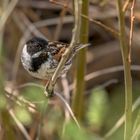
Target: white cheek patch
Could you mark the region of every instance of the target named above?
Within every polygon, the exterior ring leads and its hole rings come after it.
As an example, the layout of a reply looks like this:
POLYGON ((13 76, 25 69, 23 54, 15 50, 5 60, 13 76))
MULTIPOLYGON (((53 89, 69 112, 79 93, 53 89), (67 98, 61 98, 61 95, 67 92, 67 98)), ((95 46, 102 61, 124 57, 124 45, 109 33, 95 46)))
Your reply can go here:
POLYGON ((21 61, 24 67, 24 68, 28 70, 31 66, 31 56, 28 54, 27 49, 27 45, 24 45, 22 52, 21 61))
POLYGON ((27 51, 27 45, 25 44, 23 48, 22 54, 27 58, 30 58, 30 56, 27 51))
POLYGON ((36 58, 40 56, 39 55, 43 52, 41 51, 39 52, 38 52, 32 55, 32 58, 36 58))

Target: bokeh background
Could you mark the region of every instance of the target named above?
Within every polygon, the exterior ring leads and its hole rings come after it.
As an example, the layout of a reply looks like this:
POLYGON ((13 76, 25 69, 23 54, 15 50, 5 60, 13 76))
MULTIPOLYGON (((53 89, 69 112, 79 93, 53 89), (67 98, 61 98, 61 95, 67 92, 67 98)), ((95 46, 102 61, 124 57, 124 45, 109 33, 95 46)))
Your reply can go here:
MULTIPOLYGON (((85 96, 84 117, 81 123, 81 129, 78 129, 72 120, 70 115, 61 100, 55 97, 44 104, 45 97, 43 88, 45 85, 46 81, 36 79, 30 76, 23 68, 20 61, 21 50, 26 41, 32 37, 37 36, 51 40, 58 40, 66 43, 70 43, 72 35, 72 31, 74 23, 72 0, 58 0, 54 1, 44 0, 0 0, 0 68, 1 66, 0 75, 0 140, 22 140, 26 139, 31 140, 35 140, 40 135, 40 140, 64 140, 75 140, 79 139, 84 140, 100 140, 104 139, 111 140, 123 140, 123 129, 124 125, 123 121, 124 105, 124 85, 122 61, 118 37, 116 34, 118 33, 118 15, 115 1, 103 0, 89 0, 89 16, 87 17, 89 21, 89 43, 91 44, 87 49, 87 53, 85 81, 86 83, 85 96), (41 116, 44 109, 45 111, 41 116), (118 125, 115 124, 119 121, 118 125)), ((135 19, 134 22, 132 49, 132 63, 133 93, 133 134, 137 129, 140 121, 139 117, 140 93, 140 10, 140 1, 137 0, 134 10, 135 19)), ((56 89, 63 94, 64 89, 69 90, 65 92, 70 95, 65 95, 70 105, 72 101, 73 82, 75 69, 75 61, 73 61, 73 65, 66 78, 65 77, 58 79, 56 89)), ((130 3, 125 17, 127 38, 129 38, 130 24, 130 17, 131 3, 130 3)), ((140 139, 139 134, 137 134, 137 140, 140 139)))

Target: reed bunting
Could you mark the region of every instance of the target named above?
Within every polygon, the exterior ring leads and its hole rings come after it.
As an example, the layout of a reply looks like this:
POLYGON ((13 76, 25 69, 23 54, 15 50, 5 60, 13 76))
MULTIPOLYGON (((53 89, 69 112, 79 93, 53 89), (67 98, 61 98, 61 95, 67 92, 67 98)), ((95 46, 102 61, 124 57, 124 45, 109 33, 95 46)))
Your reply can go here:
MULTIPOLYGON (((23 65, 23 66, 33 77, 41 79, 45 79, 49 80, 51 78, 55 71, 59 63, 62 56, 65 51, 69 46, 70 45, 65 43, 54 41, 49 41, 39 37, 35 37, 31 39, 24 45, 21 56, 21 61, 23 65)), ((69 70, 72 64, 72 59, 74 55, 75 55, 77 51, 89 45, 87 44, 83 45, 76 45, 69 56, 64 66, 63 67, 61 72, 59 76, 60 76, 65 73, 69 70)))

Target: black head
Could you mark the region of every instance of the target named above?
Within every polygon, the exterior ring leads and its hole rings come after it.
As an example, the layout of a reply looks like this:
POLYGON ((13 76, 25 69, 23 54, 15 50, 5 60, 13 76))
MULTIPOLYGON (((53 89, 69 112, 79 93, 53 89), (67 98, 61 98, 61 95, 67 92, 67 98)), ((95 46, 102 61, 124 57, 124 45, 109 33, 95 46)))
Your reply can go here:
POLYGON ((31 55, 32 55, 46 48, 48 44, 47 40, 43 39, 39 37, 35 37, 31 39, 26 43, 27 47, 27 52, 31 55))

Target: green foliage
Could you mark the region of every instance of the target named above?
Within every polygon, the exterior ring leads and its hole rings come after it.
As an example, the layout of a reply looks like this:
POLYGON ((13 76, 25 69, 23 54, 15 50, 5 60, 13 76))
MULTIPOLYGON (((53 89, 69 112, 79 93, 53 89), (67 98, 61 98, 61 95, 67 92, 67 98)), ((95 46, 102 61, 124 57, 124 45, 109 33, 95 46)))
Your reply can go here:
POLYGON ((25 125, 29 125, 32 121, 32 120, 31 116, 29 112, 26 108, 17 106, 15 109, 15 114, 18 120, 25 125))
POLYGON ((23 96, 27 99, 31 101, 39 101, 43 100, 45 96, 44 93, 43 89, 37 87, 31 86, 33 87, 26 87, 22 94, 23 94, 23 96))
POLYGON ((86 132, 84 128, 79 129, 74 123, 70 122, 66 125, 65 132, 63 138, 65 140, 99 140, 101 139, 96 136, 92 134, 91 136, 90 134, 86 132))
POLYGON ((107 114, 109 105, 108 103, 108 99, 107 92, 103 89, 99 87, 97 88, 92 90, 92 93, 89 100, 89 104, 88 109, 87 116, 89 124, 92 125, 93 128, 100 129, 101 127, 102 126, 107 114))
POLYGON ((2 94, 0 94, 0 110, 5 109, 6 105, 6 101, 7 103, 5 96, 2 94))
POLYGON ((23 94, 24 98, 32 102, 33 104, 34 102, 37 106, 37 107, 41 108, 44 107, 44 102, 48 102, 46 100, 46 96, 44 94, 44 90, 43 89, 38 87, 32 87, 34 86, 30 87, 26 87, 24 90, 23 92, 22 90, 22 96, 23 94))
MULTIPOLYGON (((110 98, 110 108, 107 118, 109 119, 106 119, 105 124, 104 123, 106 129, 103 130, 105 134, 106 132, 106 130, 110 129, 115 126, 114 125, 120 118, 123 114, 124 110, 124 87, 122 85, 118 85, 113 89, 112 90, 110 98)), ((123 130, 124 126, 124 122, 119 128, 119 130, 117 127, 116 131, 115 131, 109 136, 107 140, 121 140, 123 139, 123 135, 124 131, 123 130)), ((139 82, 135 82, 133 88, 133 100, 136 101, 136 100, 139 96, 140 90, 139 86, 139 82)), ((136 117, 138 113, 138 109, 136 109, 133 113, 133 120, 136 120, 136 117)), ((135 123, 137 124, 136 121, 135 123)))
POLYGON ((62 133, 62 129, 63 123, 64 120, 62 111, 60 107, 58 106, 56 106, 50 109, 48 109, 46 115, 47 113, 46 117, 47 115, 47 120, 48 120, 46 125, 45 126, 45 130, 47 130, 47 133, 50 134, 54 134, 55 131, 59 132, 59 130, 61 134, 62 133))
MULTIPOLYGON (((107 130, 110 129, 114 126, 114 125, 119 119, 123 114, 124 110, 124 90, 123 86, 119 86, 119 85, 117 86, 113 89, 112 90, 110 98, 110 106, 109 111, 107 116, 108 120, 107 118, 105 122, 104 126, 105 125, 107 130)), ((113 136, 111 136, 106 140, 122 140, 123 138, 123 126, 121 126, 116 132, 111 135, 113 136)), ((104 130, 104 134, 105 132, 106 130, 104 130)))
MULTIPOLYGON (((4 74, 2 69, 0 69, 0 110, 5 109, 6 108, 6 104, 7 102, 6 98, 4 94, 5 94, 4 87, 4 82, 3 84, 4 79, 3 76, 4 74)), ((1 59, 3 57, 0 57, 0 58, 0 65, 2 60, 1 59)))
MULTIPOLYGON (((35 103, 36 107, 40 110, 41 113, 43 111, 41 110, 46 110, 47 106, 47 102, 46 97, 44 94, 44 90, 42 88, 31 86, 33 87, 26 87, 22 92, 23 97, 28 101, 32 103, 35 103)), ((22 104, 22 107, 19 107, 19 106, 15 108, 15 112, 16 116, 20 122, 21 121, 24 125, 27 125, 31 123, 32 122, 31 113, 28 111, 26 106, 24 105, 26 104, 22 104)))

